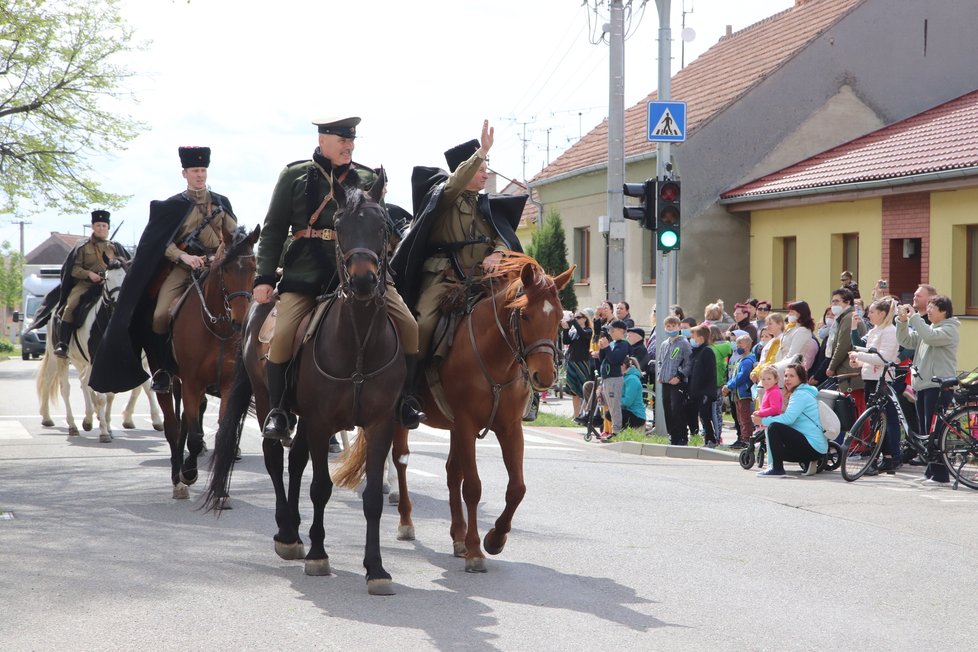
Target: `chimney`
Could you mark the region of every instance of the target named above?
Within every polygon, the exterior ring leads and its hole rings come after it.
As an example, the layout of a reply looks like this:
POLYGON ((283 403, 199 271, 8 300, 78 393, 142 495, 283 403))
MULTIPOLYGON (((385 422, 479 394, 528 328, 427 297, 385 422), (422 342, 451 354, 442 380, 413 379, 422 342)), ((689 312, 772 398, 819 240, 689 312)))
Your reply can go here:
POLYGON ((732 25, 728 24, 729 25, 726 25, 725 37, 730 37, 732 34, 732 25))

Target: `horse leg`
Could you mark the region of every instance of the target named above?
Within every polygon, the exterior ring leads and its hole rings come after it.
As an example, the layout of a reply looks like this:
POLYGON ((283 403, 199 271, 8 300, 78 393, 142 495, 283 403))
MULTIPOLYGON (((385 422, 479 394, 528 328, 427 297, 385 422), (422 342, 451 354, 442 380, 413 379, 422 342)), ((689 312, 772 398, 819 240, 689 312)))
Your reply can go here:
POLYGON ((453 554, 457 557, 464 557, 466 553, 465 538, 467 527, 465 516, 462 506, 462 500, 461 489, 463 477, 459 451, 454 444, 454 435, 452 435, 448 456, 446 462, 446 473, 449 496, 449 504, 451 517, 450 534, 453 544, 453 554))
POLYGON ((61 378, 60 386, 62 398, 64 402, 66 411, 66 419, 68 427, 68 436, 77 436, 80 434, 74 419, 70 401, 70 389, 68 372, 67 367, 67 363, 65 363, 64 372, 61 378))
POLYGON ((390 492, 389 501, 397 504, 400 518, 397 537, 398 540, 415 540, 415 532, 412 519, 412 506, 407 486, 407 466, 410 453, 408 446, 408 430, 399 425, 395 425, 393 445, 391 451, 391 460, 389 466, 389 473, 396 473, 398 488, 398 492, 390 492))
POLYGON ((135 424, 133 420, 133 414, 141 388, 137 386, 130 391, 129 398, 122 412, 122 427, 125 429, 135 429, 135 424))
MULTIPOLYGON (((287 497, 284 481, 284 464, 285 450, 279 441, 263 437, 262 448, 266 470, 272 482, 275 494, 275 519, 279 530, 273 537, 274 550, 279 557, 286 560, 296 560, 305 558, 305 547, 298 534, 298 524, 294 519, 290 507, 290 501, 287 497)), ((293 482, 297 485, 302 476, 294 478, 290 472, 290 493, 293 482)), ((291 472, 291 451, 290 453, 290 470, 291 472)))
POLYGON ((494 527, 485 535, 484 546, 486 552, 492 555, 497 555, 502 551, 506 543, 508 534, 511 530, 512 520, 516 510, 525 496, 526 490, 523 473, 524 443, 521 422, 517 421, 511 426, 496 430, 497 439, 500 445, 503 459, 508 475, 508 482, 505 499, 505 508, 496 521, 494 527))
POLYGON ((107 433, 108 433, 110 440, 112 439, 111 410, 115 395, 114 393, 106 393, 108 394, 97 395, 97 398, 104 399, 102 411, 100 417, 100 422, 107 433))
POLYGON ((393 445, 386 459, 384 469, 384 479, 382 488, 382 492, 388 495, 389 504, 397 504, 398 495, 396 491, 393 494, 393 498, 391 498, 392 492, 391 490, 396 480, 396 470, 393 464, 393 445))
MULTIPOLYGON (((329 437, 336 429, 323 427, 321 431, 311 439, 306 436, 313 468, 313 477, 310 487, 310 496, 314 507, 312 524, 309 531, 310 547, 305 559, 305 574, 315 576, 330 575, 329 559, 324 547, 325 530, 324 525, 324 511, 332 492, 333 485, 328 466, 329 437)), ((317 424, 324 427, 329 424, 317 424)))
POLYGON ((291 520, 292 530, 298 540, 301 521, 299 505, 301 498, 301 480, 309 460, 309 447, 305 427, 299 429, 297 425, 296 433, 289 448, 288 461, 289 480, 288 495, 288 514, 291 520))
POLYGON ((179 478, 183 455, 183 439, 181 433, 182 428, 175 414, 174 398, 172 394, 156 394, 155 396, 159 403, 164 418, 164 432, 170 449, 171 481, 173 488, 172 498, 177 499, 189 499, 189 491, 187 485, 181 482, 179 478))
POLYGON ((384 465, 391 448, 394 423, 390 420, 376 426, 363 430, 361 436, 367 437, 366 478, 366 485, 362 495, 364 516, 367 522, 365 552, 363 564, 365 568, 368 593, 372 595, 394 595, 390 574, 383 567, 380 546, 380 538, 379 534, 380 520, 383 510, 383 496, 382 489, 384 465))
POLYGON ((79 381, 82 388, 82 393, 85 405, 85 415, 83 419, 82 426, 83 430, 87 432, 91 431, 93 427, 93 417, 96 411, 97 407, 94 400, 94 391, 87 385, 84 368, 79 375, 79 381))
POLYGON ((476 463, 474 428, 470 429, 452 429, 451 434, 451 448, 459 453, 456 462, 461 469, 461 493, 467 509, 467 528, 465 532, 465 572, 486 572, 485 557, 481 548, 481 539, 478 532, 477 512, 482 490, 481 482, 476 463))
MULTIPOLYGON (((164 431, 165 419, 161 412, 160 405, 154 393, 151 389, 151 380, 147 379, 141 386, 142 390, 146 395, 150 405, 151 419, 154 430, 159 431, 164 431)), ((135 395, 136 390, 133 391, 135 395)))
POLYGON ((185 409, 183 415, 186 437, 186 443, 188 454, 182 462, 179 477, 180 481, 188 485, 193 485, 198 480, 198 473, 197 460, 203 449, 202 408, 202 389, 188 383, 184 381, 182 388, 185 409))

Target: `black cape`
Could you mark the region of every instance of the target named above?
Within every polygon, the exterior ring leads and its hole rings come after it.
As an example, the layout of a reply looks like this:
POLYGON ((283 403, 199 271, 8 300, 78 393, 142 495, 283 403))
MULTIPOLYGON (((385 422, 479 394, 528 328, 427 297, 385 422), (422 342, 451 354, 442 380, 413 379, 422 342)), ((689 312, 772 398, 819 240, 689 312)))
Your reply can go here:
MULTIPOLYGON (((415 167, 412 176, 412 190, 415 216, 412 226, 400 244, 391 261, 391 267, 395 277, 395 285, 408 307, 414 309, 419 298, 423 274, 423 264, 430 255, 429 246, 430 234, 436 220, 436 210, 449 175, 439 168, 415 167)), ((516 233, 528 195, 517 195, 479 194, 476 208, 486 217, 506 247, 513 251, 522 253, 523 249, 516 233)))
MULTIPOLYGON (((115 309, 95 358, 89 384, 95 391, 117 393, 130 390, 140 385, 149 377, 142 365, 142 350, 148 346, 151 338, 151 320, 156 298, 148 296, 149 286, 166 260, 163 254, 195 205, 181 193, 164 200, 151 200, 149 221, 141 236, 134 258, 121 288, 115 309)), ((211 191, 211 201, 233 215, 229 199, 211 191)))
MULTIPOLYGON (((85 239, 76 244, 68 254, 62 266, 60 278, 61 282, 45 296, 37 310, 30 330, 40 328, 49 322, 51 318, 66 302, 70 293, 77 281, 71 274, 78 250, 91 239, 85 239)), ((119 242, 111 241, 117 257, 126 260, 130 259, 129 253, 119 242)))

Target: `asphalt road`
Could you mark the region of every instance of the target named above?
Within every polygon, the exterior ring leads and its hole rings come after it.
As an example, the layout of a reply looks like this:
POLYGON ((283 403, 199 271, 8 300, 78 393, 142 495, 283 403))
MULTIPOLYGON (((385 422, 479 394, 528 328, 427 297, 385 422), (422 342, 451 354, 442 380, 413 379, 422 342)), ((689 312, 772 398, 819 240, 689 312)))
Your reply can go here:
MULTIPOLYGON (((327 544, 334 575, 305 577, 301 563, 282 561, 272 553, 273 500, 261 458, 257 423, 248 426, 232 487, 235 508, 218 519, 196 510, 202 483, 191 487, 191 501, 173 501, 168 480, 168 451, 161 435, 150 428, 145 398, 138 405, 136 430, 116 430, 113 444, 98 444, 97 432, 70 439, 60 415, 54 428, 41 428, 31 377, 37 361, 7 360, 0 369, 0 650, 189 650, 205 649, 394 650, 789 650, 878 648, 898 650, 940 649, 972 644, 978 629, 968 616, 977 584, 974 560, 978 550, 978 491, 920 487, 917 468, 848 485, 837 472, 809 478, 759 479, 736 464, 625 455, 608 445, 584 442, 574 432, 528 431, 525 463, 528 491, 506 548, 483 575, 465 574, 462 561, 451 556, 444 471, 448 434, 424 429, 413 434, 410 478, 418 540, 396 542, 396 508, 387 507, 381 524, 384 561, 398 588, 395 597, 368 597, 361 566, 365 526, 357 494, 337 489, 327 509, 327 544)), ((506 474, 492 436, 478 446, 484 486, 481 525, 483 535, 502 508, 506 474)), ((304 529, 311 520, 311 506, 306 506, 304 529)))

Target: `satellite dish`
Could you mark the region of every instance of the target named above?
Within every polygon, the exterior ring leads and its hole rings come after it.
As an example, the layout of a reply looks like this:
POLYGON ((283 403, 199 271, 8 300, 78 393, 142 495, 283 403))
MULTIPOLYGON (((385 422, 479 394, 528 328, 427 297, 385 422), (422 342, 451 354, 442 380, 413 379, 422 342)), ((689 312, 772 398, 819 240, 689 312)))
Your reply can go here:
POLYGON ((681 33, 681 37, 684 42, 691 42, 695 39, 696 35, 695 30, 690 27, 685 27, 681 33))

